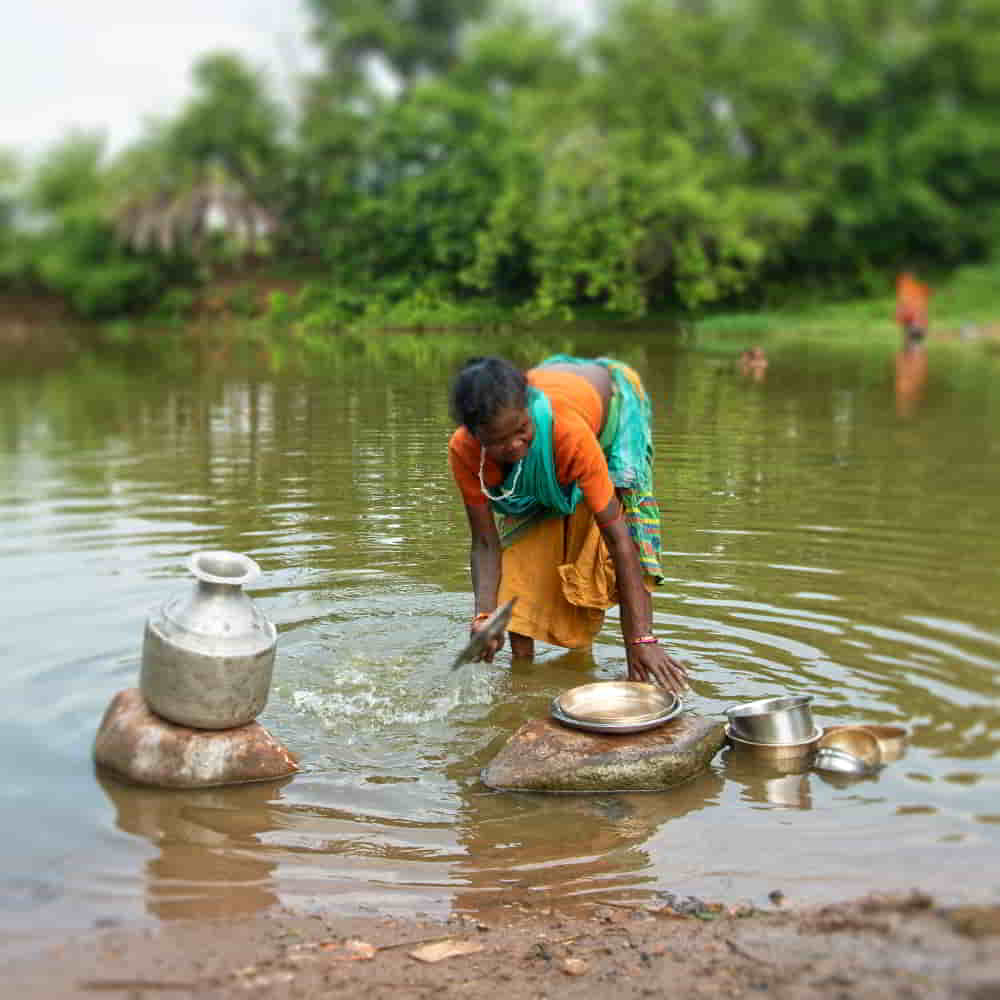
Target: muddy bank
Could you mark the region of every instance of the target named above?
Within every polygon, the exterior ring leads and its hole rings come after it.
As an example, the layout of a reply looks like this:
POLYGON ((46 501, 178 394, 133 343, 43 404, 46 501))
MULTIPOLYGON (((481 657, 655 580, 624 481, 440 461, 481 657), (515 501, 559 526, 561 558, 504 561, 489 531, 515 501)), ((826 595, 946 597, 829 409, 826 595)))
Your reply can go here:
POLYGON ((931 897, 915 892, 905 896, 874 896, 846 903, 785 911, 779 904, 767 911, 668 897, 653 905, 596 905, 585 915, 507 907, 477 919, 453 918, 448 923, 373 917, 336 919, 281 911, 247 920, 175 922, 148 929, 112 928, 40 949, 0 966, 10 995, 52 998, 108 996, 130 997, 306 997, 362 994, 369 998, 472 994, 475 990, 502 990, 506 1000, 559 996, 767 996, 785 998, 967 998, 977 1000, 1000 997, 1000 906, 939 907, 931 897))
POLYGON ((64 304, 54 297, 0 294, 0 364, 5 368, 16 366, 28 368, 65 363, 80 353, 82 346, 93 339, 93 333, 83 324, 73 318, 64 304))

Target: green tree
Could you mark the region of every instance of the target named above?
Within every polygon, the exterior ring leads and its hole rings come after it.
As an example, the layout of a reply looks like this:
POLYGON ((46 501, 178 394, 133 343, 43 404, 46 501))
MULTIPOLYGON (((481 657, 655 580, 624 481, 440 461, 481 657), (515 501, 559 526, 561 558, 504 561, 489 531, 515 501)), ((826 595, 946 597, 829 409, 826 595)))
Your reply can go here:
MULTIPOLYGON (((452 111, 443 110, 440 123, 430 124, 430 107, 437 99, 446 104, 459 100, 433 91, 459 63, 463 40, 490 4, 486 0, 376 0, 362 5, 344 0, 308 0, 313 19, 312 36, 323 57, 323 69, 304 81, 290 211, 301 239, 297 248, 335 271, 339 282, 360 274, 383 273, 386 266, 406 258, 401 245, 414 249, 409 235, 424 226, 431 205, 423 207, 424 224, 403 217, 404 228, 395 239, 393 228, 401 206, 412 199, 418 185, 428 189, 426 174, 433 171, 434 149, 417 151, 422 131, 429 143, 437 143, 452 111), (391 188, 389 178, 409 171, 412 182, 397 191, 391 188), (411 92, 420 87, 433 88, 415 96, 407 107, 411 92), (383 247, 377 242, 381 236, 390 241, 383 247)), ((441 255, 428 244, 421 247, 413 265, 441 255)), ((405 287, 409 268, 396 275, 405 287)))
POLYGON ((280 187, 283 181, 285 113, 277 101, 269 95, 264 75, 249 66, 239 54, 222 51, 203 56, 195 64, 191 74, 196 93, 167 128, 165 140, 175 162, 195 167, 216 166, 256 196, 263 198, 280 187))
POLYGON ((371 295, 403 300, 421 291, 450 300, 477 295, 522 304, 531 315, 566 315, 586 303, 633 315, 658 307, 699 309, 728 300, 758 301, 811 285, 852 289, 878 285, 900 267, 947 268, 1000 244, 1000 61, 1000 0, 611 0, 592 36, 579 38, 536 13, 483 0, 308 0, 323 68, 302 81, 296 106, 288 110, 271 95, 266 78, 235 53, 213 53, 193 66, 194 97, 175 115, 150 127, 143 139, 107 165, 99 138, 74 135, 44 159, 20 203, 0 177, 0 277, 29 261, 28 272, 90 314, 109 314, 153 301, 167 282, 274 250, 316 273, 352 308, 371 295), (17 219, 32 216, 31 233, 17 233, 17 219))
POLYGON ((0 288, 12 286, 21 282, 27 269, 27 262, 18 239, 17 218, 21 205, 20 187, 22 178, 22 168, 15 154, 5 150, 0 150, 0 288))
POLYGON ((121 238, 141 251, 154 247, 165 253, 184 251, 206 260, 266 252, 280 232, 288 199, 290 157, 283 134, 287 119, 278 103, 268 95, 263 77, 234 53, 216 52, 201 58, 193 67, 194 96, 174 118, 154 124, 140 142, 122 153, 114 164, 117 230, 121 238))
POLYGON ((808 217, 801 195, 776 184, 753 187, 747 180, 748 151, 729 111, 721 53, 730 24, 708 4, 666 4, 652 0, 626 0, 612 10, 584 57, 589 70, 575 88, 535 91, 519 104, 518 135, 530 137, 533 163, 520 158, 481 238, 476 274, 485 287, 494 268, 510 253, 528 252, 536 279, 535 310, 568 314, 576 302, 590 301, 637 316, 653 304, 700 306, 744 288, 761 269, 772 245, 803 227, 808 217))
MULTIPOLYGON (((477 238, 500 191, 501 179, 512 147, 517 147, 513 106, 518 94, 533 87, 565 83, 576 71, 556 46, 554 33, 537 30, 526 16, 514 14, 491 22, 482 18, 488 3, 440 4, 381 3, 365 8, 327 0, 313 5, 328 67, 309 83, 302 127, 300 176, 313 203, 302 202, 301 214, 318 254, 340 281, 377 281, 403 295, 424 283, 456 294, 470 285, 465 279, 477 253, 477 238)), ((488 291, 509 291, 509 280, 488 291)))
POLYGON ((137 254, 116 241, 107 209, 107 194, 103 164, 104 140, 97 134, 73 133, 49 151, 32 177, 25 205, 34 222, 29 234, 21 235, 32 274, 42 287, 64 296, 73 309, 87 317, 110 316, 148 307, 160 296, 171 276, 165 261, 155 256, 137 254))
MULTIPOLYGON (((753 9, 752 31, 776 54, 794 52, 808 71, 799 78, 806 83, 794 101, 796 118, 805 115, 805 137, 814 170, 818 197, 808 230, 788 248, 784 266, 791 277, 801 270, 884 285, 884 272, 904 266, 945 267, 985 254, 1000 234, 1000 134, 995 127, 1000 81, 995 54, 1000 43, 1000 4, 995 0, 954 0, 919 5, 905 0, 849 0, 831 5, 807 0, 758 0, 753 9)), ((760 150, 772 146, 771 163, 790 155, 786 144, 773 147, 771 123, 783 134, 782 119, 772 111, 755 129, 760 150)), ((795 94, 789 80, 784 86, 785 94, 795 94)))
POLYGON ((458 62, 464 33, 469 26, 478 22, 491 6, 490 0, 368 0, 364 4, 352 0, 307 0, 314 19, 312 35, 324 56, 326 72, 340 83, 341 94, 355 93, 379 71, 389 74, 397 86, 407 89, 420 79, 449 72, 458 62))

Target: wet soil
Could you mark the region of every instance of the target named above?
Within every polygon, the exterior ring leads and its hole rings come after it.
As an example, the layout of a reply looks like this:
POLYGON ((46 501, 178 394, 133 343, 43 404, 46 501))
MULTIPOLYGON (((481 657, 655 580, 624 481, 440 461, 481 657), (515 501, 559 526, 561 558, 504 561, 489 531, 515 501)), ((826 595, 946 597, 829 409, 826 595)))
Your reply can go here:
POLYGON ((84 338, 83 326, 73 319, 65 305, 55 298, 27 295, 0 294, 0 363, 6 365, 17 362, 40 364, 65 361, 77 353, 84 338))
POLYGON ((236 921, 172 922, 152 928, 113 928, 39 948, 0 967, 9 995, 51 998, 119 996, 135 1000, 166 995, 210 998, 356 996, 393 998, 472 995, 501 990, 506 1000, 548 997, 653 996, 819 998, 1000 998, 1000 905, 938 906, 932 898, 916 892, 905 896, 873 896, 847 903, 787 910, 779 904, 767 911, 668 897, 654 905, 595 905, 588 914, 506 907, 490 915, 439 922, 372 917, 336 918, 283 911, 236 921))

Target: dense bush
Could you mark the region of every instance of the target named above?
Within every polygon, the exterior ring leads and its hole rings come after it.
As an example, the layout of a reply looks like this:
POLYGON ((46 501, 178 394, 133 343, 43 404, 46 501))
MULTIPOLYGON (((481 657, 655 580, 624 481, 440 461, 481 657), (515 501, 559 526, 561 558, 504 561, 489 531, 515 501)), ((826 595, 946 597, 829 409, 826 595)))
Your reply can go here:
MULTIPOLYGON (((298 103, 284 109, 269 92, 266 80, 234 54, 215 53, 194 66, 195 95, 173 120, 158 123, 136 146, 106 161, 96 140, 76 136, 48 154, 19 205, 0 189, 0 282, 28 275, 87 315, 113 315, 148 308, 170 291, 266 256, 313 279, 304 298, 271 302, 270 313, 317 338, 347 326, 480 322, 502 306, 530 317, 570 316, 582 306, 636 317, 653 308, 695 312, 721 302, 757 303, 802 290, 883 289, 898 269, 941 270, 984 257, 1000 242, 1000 70, 1000 0, 916 4, 909 0, 698 0, 617 0, 592 34, 584 38, 500 3, 310 0, 322 69, 300 83, 298 103)), ((176 314, 176 293, 162 310, 176 314)))

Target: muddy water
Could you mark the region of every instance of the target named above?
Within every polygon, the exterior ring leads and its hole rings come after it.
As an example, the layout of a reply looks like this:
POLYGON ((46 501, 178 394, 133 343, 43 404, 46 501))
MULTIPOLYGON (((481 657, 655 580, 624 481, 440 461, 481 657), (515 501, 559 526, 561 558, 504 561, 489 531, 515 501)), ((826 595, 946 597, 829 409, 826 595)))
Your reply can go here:
POLYGON ((819 722, 902 723, 912 734, 905 756, 868 780, 781 773, 724 750, 703 777, 665 794, 547 797, 490 792, 477 780, 480 769, 521 721, 543 714, 552 695, 573 684, 622 675, 625 659, 612 615, 591 654, 543 649, 537 666, 448 669, 470 616, 465 524, 445 467, 447 372, 386 369, 282 379, 218 374, 180 380, 88 368, 0 382, 0 621, 0 750, 4 762, 0 928, 15 936, 28 926, 58 928, 121 920, 251 912, 283 903, 343 911, 478 912, 500 903, 639 899, 660 891, 764 902, 774 888, 793 901, 839 898, 869 889, 917 886, 960 897, 994 894, 1000 886, 1000 732, 1000 396, 995 369, 957 357, 937 358, 924 401, 901 417, 894 405, 888 359, 776 352, 763 382, 742 379, 726 359, 665 352, 648 343, 631 348, 654 397, 668 581, 655 599, 656 630, 692 670, 691 709, 713 715, 732 702, 786 692, 811 692, 819 722), (248 552, 265 571, 252 594, 281 632, 272 696, 261 721, 303 758, 303 773, 285 782, 190 793, 134 788, 96 774, 89 759, 95 728, 112 694, 136 683, 143 621, 154 607, 189 584, 183 564, 192 551, 208 548, 248 552))

